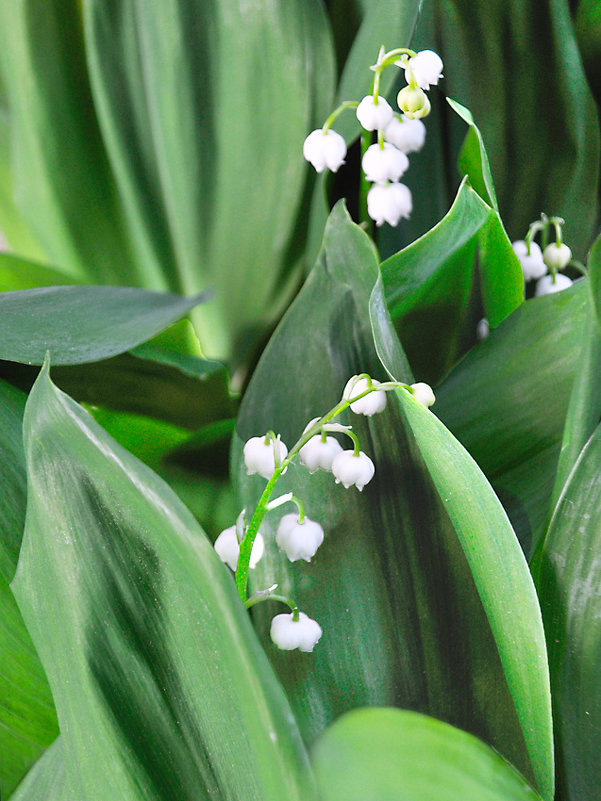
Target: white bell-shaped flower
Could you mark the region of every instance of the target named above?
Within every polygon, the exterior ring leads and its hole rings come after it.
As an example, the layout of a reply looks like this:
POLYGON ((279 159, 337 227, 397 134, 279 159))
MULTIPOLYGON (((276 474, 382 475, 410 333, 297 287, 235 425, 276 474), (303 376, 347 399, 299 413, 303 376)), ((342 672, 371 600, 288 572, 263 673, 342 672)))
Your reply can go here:
POLYGON ((419 382, 411 385, 411 389, 415 399, 428 409, 431 406, 435 403, 435 396, 431 387, 425 383, 419 382))
POLYGON ((478 323, 476 329, 476 337, 478 341, 482 341, 488 337, 490 332, 490 327, 487 318, 482 318, 478 323))
POLYGON ((276 466, 276 459, 279 466, 287 455, 288 451, 286 446, 281 440, 279 434, 274 441, 266 436, 250 438, 245 444, 243 450, 244 460, 248 475, 258 474, 267 479, 271 478, 276 466))
POLYGON ((332 465, 332 472, 337 483, 342 483, 345 489, 355 485, 360 492, 364 487, 373 477, 375 473, 375 467, 372 461, 366 454, 360 451, 356 456, 353 450, 345 450, 334 458, 332 465))
POLYGON ((317 643, 322 635, 322 630, 318 623, 300 611, 299 619, 295 622, 293 613, 287 614, 281 614, 274 617, 271 624, 270 635, 272 640, 276 646, 283 650, 291 650, 296 648, 304 652, 312 652, 317 643))
POLYGON ((412 197, 409 188, 401 183, 390 183, 386 184, 375 184, 369 191, 367 196, 368 214, 376 223, 379 228, 386 221, 392 226, 396 226, 402 218, 409 218, 412 210, 412 197))
POLYGON ((437 85, 442 76, 443 64, 442 60, 438 54, 431 50, 425 50, 419 52, 413 57, 403 61, 401 65, 405 70, 406 78, 409 84, 412 77, 421 89, 428 90, 430 86, 437 85))
POLYGON ((319 174, 327 168, 335 173, 344 162, 347 150, 346 144, 344 138, 339 134, 331 129, 326 130, 318 129, 311 132, 306 138, 303 145, 303 154, 305 159, 311 163, 319 174))
MULTIPOLYGON (((236 524, 222 531, 218 536, 214 544, 214 549, 223 562, 227 564, 232 571, 236 571, 239 557, 240 550, 236 524)), ((264 541, 261 534, 257 533, 250 556, 249 566, 252 570, 262 557, 264 552, 264 541)))
POLYGON ((426 94, 421 88, 412 86, 407 86, 400 90, 397 96, 397 103, 400 109, 408 119, 420 119, 429 115, 431 108, 431 104, 426 94))
POLYGON ((572 257, 572 253, 570 248, 565 243, 561 243, 558 247, 556 243, 552 243, 546 246, 542 254, 542 258, 549 269, 554 270, 563 270, 569 263, 572 257))
POLYGON ((297 513, 291 513, 283 516, 279 523, 276 534, 276 542, 279 548, 286 553, 287 558, 292 562, 302 559, 309 562, 323 541, 324 537, 324 532, 320 524, 312 520, 305 515, 302 524, 297 513))
MULTIPOLYGON (((384 410, 386 406, 386 392, 382 390, 378 391, 376 390, 354 402, 350 404, 350 409, 355 413, 367 416, 371 416, 384 410)), ((348 400, 366 391, 369 387, 369 381, 365 378, 360 378, 353 376, 347 383, 343 391, 343 399, 348 400)), ((372 386, 377 386, 381 383, 373 379, 371 381, 372 386)))
POLYGON ((419 119, 409 119, 404 113, 399 119, 399 115, 394 115, 392 119, 383 131, 385 140, 391 143, 402 152, 406 154, 420 151, 425 143, 426 133, 426 125, 419 119))
POLYGON ((377 143, 368 147, 362 159, 362 166, 367 181, 382 183, 386 181, 398 181, 401 176, 405 173, 409 165, 409 161, 408 157, 393 145, 388 142, 384 142, 382 147, 377 143))
MULTIPOLYGON (((307 443, 300 449, 299 454, 300 462, 308 469, 310 473, 315 473, 319 468, 330 472, 333 458, 343 450, 341 445, 335 437, 327 436, 323 439, 321 435, 317 434, 309 439, 307 443)), ((306 432, 320 418, 314 418, 305 428, 306 432)))
POLYGON ((538 244, 532 241, 530 244, 530 253, 528 253, 528 247, 526 241, 519 240, 512 243, 512 247, 521 265, 525 281, 538 279, 545 275, 547 268, 544 261, 542 252, 538 244))
POLYGON ((573 284, 572 280, 567 276, 560 273, 556 273, 554 281, 551 274, 545 275, 537 281, 535 292, 534 294, 536 297, 555 293, 568 288, 573 284))
POLYGON ((373 95, 371 94, 364 97, 359 104, 356 110, 356 115, 362 127, 366 130, 371 131, 385 128, 392 118, 393 114, 393 110, 385 98, 379 96, 376 103, 373 95))

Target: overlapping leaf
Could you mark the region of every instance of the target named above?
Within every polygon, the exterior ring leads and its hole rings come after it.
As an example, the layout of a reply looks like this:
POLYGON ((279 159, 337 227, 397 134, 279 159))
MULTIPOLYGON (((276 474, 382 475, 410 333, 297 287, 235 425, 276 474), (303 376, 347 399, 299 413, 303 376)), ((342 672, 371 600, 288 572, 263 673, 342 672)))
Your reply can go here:
POLYGON ((0 655, 0 754, 0 792, 6 798, 31 765, 57 735, 56 717, 47 680, 9 586, 16 568, 25 519, 26 479, 21 433, 25 396, 5 383, 0 381, 0 484, 2 488, 0 499, 0 655))
POLYGON ((313 762, 324 801, 362 801, 366 798, 376 798, 380 801, 474 801, 539 801, 540 797, 512 767, 477 738, 441 722, 415 713, 387 708, 360 710, 346 714, 320 738, 313 752, 313 762))
POLYGON ((214 306, 195 321, 204 349, 213 356, 242 358, 266 322, 272 320, 289 291, 287 252, 303 187, 302 143, 314 120, 328 113, 333 91, 333 56, 326 16, 316 0, 274 4, 265 0, 248 5, 237 0, 168 0, 156 5, 125 0, 117 4, 85 0, 83 7, 92 88, 101 127, 134 240, 146 255, 151 274, 164 272, 171 288, 190 294, 210 286, 217 292, 214 306))
MULTIPOLYGON (((424 443, 454 457, 457 444, 441 426, 438 436, 410 430, 394 397, 384 413, 368 421, 354 417, 353 427, 376 465, 376 477, 363 494, 334 485, 330 474, 309 475, 303 467, 291 467, 281 483, 281 491, 294 489, 310 517, 321 520, 327 539, 310 565, 286 562, 272 540, 277 514, 263 524, 269 555, 255 568, 254 589, 280 582, 323 627, 324 634, 312 657, 272 651, 273 661, 291 697, 306 737, 311 739, 340 714, 356 706, 390 704, 424 711, 480 734, 534 779, 548 798, 552 781, 549 701, 540 618, 527 568, 508 522, 481 474, 477 483, 486 504, 495 504, 496 516, 474 515, 473 475, 459 471, 452 487, 454 505, 448 506, 449 486, 443 487, 419 454, 424 443), (514 568, 499 579, 499 560, 514 568), (516 626, 498 625, 503 616, 516 626), (520 665, 521 659, 531 667, 528 675, 520 665)), ((339 205, 330 218, 321 259, 270 342, 250 384, 240 412, 235 460, 244 506, 251 508, 264 481, 246 478, 240 458, 241 441, 272 428, 291 446, 307 421, 335 404, 349 375, 365 370, 381 380, 386 374, 375 347, 394 376, 412 380, 386 310, 372 245, 339 205), (302 377, 291 371, 302 363, 302 377)), ((267 629, 273 610, 261 605, 254 616, 267 644, 267 629)))
POLYGON ((110 439, 81 408, 52 385, 45 367, 29 398, 23 423, 29 487, 26 531, 13 588, 48 675, 60 720, 67 785, 76 798, 118 798, 124 801, 181 799, 261 799, 311 799, 312 793, 308 765, 285 698, 254 635, 230 577, 190 513, 156 475, 110 439))

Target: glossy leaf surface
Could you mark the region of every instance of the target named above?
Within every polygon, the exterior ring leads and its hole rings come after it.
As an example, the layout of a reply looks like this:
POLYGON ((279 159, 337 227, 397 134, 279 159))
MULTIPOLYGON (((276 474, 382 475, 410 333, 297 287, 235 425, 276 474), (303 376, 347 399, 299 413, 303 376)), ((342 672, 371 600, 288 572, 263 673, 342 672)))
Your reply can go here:
POLYGON ((52 286, 0 294, 0 323, 2 335, 0 342, 0 359, 28 364, 42 364, 48 351, 54 365, 73 364, 98 361, 126 351, 148 340, 184 316, 206 297, 186 298, 167 294, 127 288, 91 286, 52 286))
POLYGON ((14 590, 48 675, 59 716, 68 785, 77 798, 117 798, 129 801, 200 799, 311 799, 311 780, 301 744, 284 697, 251 628, 230 576, 190 513, 156 475, 110 439, 80 407, 53 386, 44 367, 29 398, 24 423, 28 484, 27 523, 14 590))
POLYGON ((362 801, 368 797, 381 801, 519 801, 536 801, 541 798, 509 764, 477 738, 437 720, 411 712, 387 708, 356 710, 342 717, 321 737, 313 751, 313 763, 324 801, 362 801))
MULTIPOLYGON (((278 582, 295 597, 303 610, 322 624, 324 634, 309 662, 303 655, 274 652, 266 631, 275 609, 256 608, 255 618, 308 739, 313 739, 331 721, 354 706, 394 704, 426 712, 476 732, 540 782, 548 795, 551 766, 549 704, 540 618, 526 566, 508 521, 494 528, 493 540, 507 564, 516 566, 515 575, 499 574, 497 560, 490 552, 491 529, 482 516, 467 524, 473 509, 472 475, 458 473, 453 490, 466 518, 451 516, 443 491, 437 489, 395 397, 390 397, 386 411, 370 419, 345 415, 376 465, 376 476, 362 493, 334 485, 332 476, 320 471, 311 477, 303 466, 291 466, 276 493, 292 490, 303 501, 308 516, 321 522, 327 537, 310 565, 286 562, 272 541, 279 514, 268 515, 262 527, 269 552, 253 573, 253 590, 278 582), (522 656, 538 677, 531 682, 519 666, 522 656), (516 630, 497 627, 502 615, 516 620, 516 630), (468 532, 473 539, 469 548, 479 555, 475 561, 463 549, 468 532)), ((330 218, 323 253, 303 289, 272 338, 244 398, 238 423, 238 443, 234 456, 243 505, 250 510, 265 482, 245 477, 239 454, 242 441, 273 428, 290 447, 309 420, 335 405, 350 375, 366 370, 380 380, 387 377, 376 347, 393 375, 412 381, 386 310, 372 244, 337 205, 330 218), (303 364, 303 377, 292 372, 296 364, 303 364)), ((445 448, 458 447, 446 431, 445 448)))

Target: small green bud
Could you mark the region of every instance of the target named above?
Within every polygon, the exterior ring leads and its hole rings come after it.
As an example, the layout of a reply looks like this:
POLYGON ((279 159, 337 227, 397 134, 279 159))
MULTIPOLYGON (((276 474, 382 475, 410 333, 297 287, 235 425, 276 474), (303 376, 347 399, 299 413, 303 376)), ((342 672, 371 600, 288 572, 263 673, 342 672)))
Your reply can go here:
POLYGON ((399 91, 397 98, 398 105, 402 112, 410 119, 418 119, 426 116, 430 113, 431 107, 430 101, 425 93, 421 88, 414 86, 413 87, 408 85, 399 91))

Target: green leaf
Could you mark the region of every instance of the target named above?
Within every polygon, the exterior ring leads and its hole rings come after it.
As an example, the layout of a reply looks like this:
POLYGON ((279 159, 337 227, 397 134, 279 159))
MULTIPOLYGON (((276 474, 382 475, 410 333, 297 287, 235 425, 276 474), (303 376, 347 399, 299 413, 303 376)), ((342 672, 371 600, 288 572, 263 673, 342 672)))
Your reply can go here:
POLYGON ((400 401, 423 458, 453 525, 468 563, 497 646, 510 693, 514 701, 538 785, 546 798, 553 797, 553 748, 548 670, 544 635, 536 593, 527 565, 506 515, 485 477, 466 450, 449 433, 442 423, 406 393, 400 392, 400 401))
POLYGON ((458 158, 458 165, 462 174, 468 176, 471 184, 475 190, 486 203, 498 212, 498 205, 488 157, 481 132, 475 124, 472 114, 468 109, 447 96, 447 101, 451 108, 470 126, 458 158))
POLYGON ((25 396, 5 383, 0 381, 0 484, 2 488, 0 499, 0 654, 0 754, 0 787, 3 797, 7 797, 31 765, 57 735, 57 725, 51 695, 45 675, 8 584, 15 572, 25 519, 26 479, 21 430, 25 396))
POLYGON ((575 465, 558 503, 549 527, 543 550, 539 577, 537 583, 545 624, 549 654, 558 758, 558 794, 565 801, 580 801, 597 798, 601 777, 601 766, 598 758, 601 733, 601 686, 599 682, 599 661, 601 657, 601 597, 599 593, 601 577, 599 516, 601 512, 601 486, 599 480, 601 461, 601 427, 597 427, 575 465))
POLYGON ((27 524, 13 589, 48 675, 60 721, 67 781, 76 798, 118 798, 124 801, 229 799, 252 800, 310 799, 312 795, 308 765, 288 705, 251 628, 231 578, 191 514, 156 475, 119 446, 75 403, 52 385, 45 367, 30 395, 23 422, 28 476, 27 524))
POLYGON ((0 292, 31 289, 46 286, 73 284, 77 283, 72 277, 53 268, 24 259, 11 254, 0 253, 0 292))
MULTIPOLYGON (((320 521, 326 533, 324 542, 310 565, 288 562, 276 548, 273 537, 280 512, 269 513, 261 527, 268 551, 252 574, 253 591, 278 582, 325 631, 309 662, 304 655, 278 652, 268 643, 273 604, 255 606, 254 619, 293 705, 305 737, 312 741, 334 718, 357 706, 394 705, 426 712, 477 734, 504 754, 547 791, 551 773, 550 726, 539 613, 525 562, 506 518, 494 530, 494 547, 487 543, 492 534, 487 522, 459 520, 436 488, 395 397, 390 396, 386 411, 369 419, 344 413, 340 422, 350 423, 376 467, 376 476, 363 493, 335 485, 331 475, 321 471, 312 476, 301 465, 293 465, 278 484, 277 493, 294 490, 311 518, 320 521), (517 572, 507 575, 490 558, 491 546, 517 572), (477 558, 462 549, 469 534, 477 558), (521 660, 534 670, 526 684, 521 660), (516 618, 517 632, 499 620, 516 618)), ((348 377, 365 370, 381 381, 387 377, 382 361, 396 378, 412 380, 385 306, 373 245, 338 204, 330 216, 322 256, 269 343, 249 385, 240 410, 233 462, 243 507, 252 509, 265 481, 246 476, 241 458, 242 442, 271 428, 291 447, 310 419, 324 413, 338 401, 348 377)), ((475 467, 458 474, 452 491, 457 503, 471 510, 474 501, 471 483, 475 467)), ((488 487, 486 496, 498 520, 503 516, 488 487)), ((458 448, 446 431, 445 450, 458 448)))
POLYGON ((42 364, 48 351, 54 364, 74 364, 97 361, 126 351, 146 341, 185 315, 206 297, 184 298, 172 295, 128 288, 108 287, 67 286, 63 287, 47 287, 0 294, 0 315, 2 329, 0 359, 28 364, 42 364))
POLYGON ((477 320, 481 315, 480 304, 473 301, 474 259, 479 255, 484 310, 492 326, 496 326, 523 301, 523 279, 521 269, 496 213, 464 180, 451 208, 444 218, 421 238, 383 262, 381 268, 387 300, 394 321, 415 373, 434 384, 445 374, 473 342, 477 320))
POLYGON ((328 113, 333 93, 333 52, 326 16, 318 0, 291 0, 283 4, 260 0, 248 6, 235 0, 190 3, 186 0, 166 0, 156 5, 125 0, 116 6, 100 0, 83 0, 83 13, 93 94, 100 125, 127 216, 132 237, 147 256, 149 272, 159 275, 163 271, 171 289, 189 295, 211 286, 216 292, 214 305, 193 318, 205 353, 220 358, 243 359, 292 293, 301 263, 288 263, 287 251, 292 239, 306 171, 301 145, 309 130, 328 113))
POLYGON ((83 797, 76 798, 70 790, 66 780, 62 742, 60 736, 31 769, 17 790, 11 797, 11 801, 84 801, 83 797))
POLYGON ((488 478, 504 505, 526 553, 531 553, 539 538, 548 512, 570 394, 578 364, 586 313, 587 291, 583 281, 572 288, 556 294, 527 301, 485 340, 467 354, 437 389, 436 414, 468 450, 488 478))
POLYGON ((313 752, 313 764, 324 801, 364 801, 367 797, 384 801, 521 801, 535 801, 540 798, 512 766, 477 738, 447 724, 412 712, 386 708, 359 710, 346 714, 321 736, 313 752))
MULTIPOLYGON (((75 277, 110 284, 133 284, 143 267, 132 254, 123 225, 123 214, 114 186, 92 104, 86 69, 86 54, 81 29, 80 4, 74 0, 30 0, 18 2, 10 1, 0 6, 0 62, 8 100, 13 190, 17 204, 47 259, 75 277)), ((168 286, 162 283, 149 288, 164 289, 168 286)))
MULTIPOLYGON (((478 124, 488 151, 501 214, 512 239, 523 239, 529 224, 544 212, 566 218, 565 239, 580 259, 584 256, 596 224, 597 195, 599 178, 599 121, 581 63, 567 0, 551 0, 547 3, 525 0, 518 7, 501 0, 484 0, 476 4, 468 0, 452 0, 445 14, 438 14, 436 29, 431 36, 446 44, 441 53, 444 61, 445 92, 469 108, 478 124)), ((470 134, 466 159, 476 152, 474 134, 470 134)))
MULTIPOLYGON (((372 0, 366 7, 363 19, 346 60, 338 88, 336 102, 340 103, 346 100, 360 100, 371 91, 374 74, 369 68, 376 62, 380 46, 384 45, 387 50, 409 46, 418 16, 421 0, 372 0)), ((354 114, 346 111, 335 123, 334 128, 343 135, 348 142, 353 140, 360 134, 360 126, 354 114)), ((385 96, 391 88, 396 77, 395 69, 389 67, 383 74, 380 92, 385 96)))

